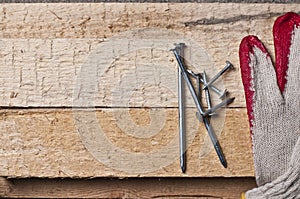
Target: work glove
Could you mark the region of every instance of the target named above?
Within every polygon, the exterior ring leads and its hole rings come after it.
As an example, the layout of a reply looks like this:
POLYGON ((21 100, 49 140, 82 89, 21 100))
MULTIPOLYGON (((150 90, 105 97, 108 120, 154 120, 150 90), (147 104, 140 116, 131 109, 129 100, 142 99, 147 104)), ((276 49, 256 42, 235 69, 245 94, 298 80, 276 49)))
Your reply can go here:
POLYGON ((251 134, 254 160, 255 174, 258 187, 245 193, 246 199, 274 198, 278 199, 283 198, 300 198, 300 163, 299 159, 300 153, 300 90, 300 15, 293 13, 288 13, 276 19, 273 29, 276 63, 276 67, 273 66, 271 58, 267 50, 259 39, 255 36, 248 36, 243 39, 241 43, 239 52, 241 72, 244 88, 251 134))

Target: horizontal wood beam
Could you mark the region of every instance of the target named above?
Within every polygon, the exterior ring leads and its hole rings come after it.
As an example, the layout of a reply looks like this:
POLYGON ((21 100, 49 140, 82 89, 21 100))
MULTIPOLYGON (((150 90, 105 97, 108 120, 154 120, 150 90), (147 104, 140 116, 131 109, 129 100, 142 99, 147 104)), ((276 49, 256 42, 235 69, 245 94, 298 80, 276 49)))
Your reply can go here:
POLYGON ((93 101, 94 106, 127 106, 146 107, 151 106, 176 107, 176 64, 172 55, 168 50, 176 41, 189 40, 186 58, 192 68, 200 72, 205 69, 211 77, 224 66, 225 60, 231 61, 235 65, 236 70, 226 74, 220 86, 229 90, 236 99, 232 107, 245 107, 244 95, 239 70, 238 47, 242 38, 249 34, 258 35, 265 43, 268 49, 273 53, 272 42, 272 26, 276 17, 285 12, 290 11, 300 12, 300 7, 292 4, 220 4, 214 3, 198 4, 194 3, 178 4, 167 3, 159 4, 150 3, 138 4, 101 3, 97 4, 84 3, 74 4, 57 3, 59 4, 4 4, 0 5, 2 12, 0 19, 0 106, 11 107, 71 107, 74 103, 74 99, 85 94, 81 89, 81 79, 90 80, 97 89, 94 98, 84 99, 88 101, 93 101), (82 76, 84 68, 96 57, 97 68, 82 76), (139 31, 132 33, 136 29, 152 29, 154 33, 142 38, 143 34, 139 31), (147 77, 154 77, 143 85, 140 80, 147 80, 147 77), (154 43, 155 39, 162 43, 160 47, 154 43), (149 50, 142 50, 142 44, 149 50), (133 82, 125 87, 123 83, 133 82), (159 76, 158 69, 164 70, 159 76), (135 51, 125 52, 127 48, 135 51), (114 92, 119 93, 116 98, 114 92))
POLYGON ((61 109, 8 109, 0 111, 0 130, 2 136, 0 140, 1 147, 0 154, 0 176, 17 177, 82 177, 86 178, 93 177, 168 177, 175 177, 179 176, 198 177, 225 176, 230 177, 253 176, 252 155, 246 110, 230 108, 211 119, 211 123, 217 135, 228 163, 228 169, 223 168, 219 161, 203 124, 198 121, 195 115, 196 109, 188 109, 186 114, 187 138, 187 174, 182 174, 179 166, 178 127, 177 119, 178 113, 176 108, 142 109, 110 109, 87 109, 83 110, 61 109))
MULTIPOLYGON (((133 47, 128 37, 119 42, 115 39, 104 42, 98 39, 54 39, 50 40, 38 39, 10 39, 0 40, 0 84, 0 106, 5 107, 58 107, 87 106, 110 107, 177 107, 177 65, 173 54, 169 51, 176 39, 168 41, 162 40, 148 43, 141 40, 138 47, 133 47), (130 52, 126 55, 122 54, 115 56, 113 52, 124 46, 129 46, 139 52, 130 52), (89 104, 80 103, 81 101, 90 102, 89 104), (105 48, 105 51, 95 52, 105 48), (114 47, 118 43, 121 47, 114 47), (160 44, 165 41, 165 46, 160 44)), ((239 69, 227 73, 224 77, 215 84, 221 91, 228 90, 236 99, 231 107, 245 107, 243 90, 241 86, 239 69)), ((192 70, 200 72, 206 71, 211 77, 225 65, 225 61, 219 66, 214 66, 208 57, 200 58, 201 65, 197 66, 198 61, 195 56, 206 56, 204 49, 197 51, 193 56, 190 52, 193 48, 187 43, 186 59, 190 58, 194 60, 194 65, 188 65, 192 70)), ((195 106, 186 87, 186 105, 190 107, 195 106)), ((214 105, 220 102, 219 96, 213 93, 214 105)), ((147 34, 152 34, 146 31, 147 34)))
POLYGON ((209 34, 202 34, 202 31, 197 33, 205 37, 209 37, 217 39, 223 38, 228 33, 235 33, 229 36, 235 41, 234 35, 254 33, 263 33, 269 36, 271 34, 263 31, 272 27, 272 21, 279 15, 289 11, 300 12, 299 4, 273 4, 265 3, 259 4, 255 3, 251 4, 237 3, 187 3, 183 4, 169 3, 100 3, 96 4, 92 3, 83 3, 31 4, 4 4, 0 5, 2 11, 1 20, 1 38, 42 38, 46 39, 51 38, 107 38, 123 31, 146 27, 155 27, 175 29, 182 31, 191 31, 190 28, 196 27, 201 30, 210 31, 209 34), (215 35, 223 35, 218 37, 215 35))

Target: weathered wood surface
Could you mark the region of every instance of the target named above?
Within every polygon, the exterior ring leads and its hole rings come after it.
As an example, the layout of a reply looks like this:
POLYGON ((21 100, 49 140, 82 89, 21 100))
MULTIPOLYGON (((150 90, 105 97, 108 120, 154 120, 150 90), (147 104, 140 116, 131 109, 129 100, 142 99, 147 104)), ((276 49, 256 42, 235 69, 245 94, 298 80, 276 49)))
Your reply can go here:
MULTIPOLYGON (((0 16, 0 106, 5 109, 0 111, 1 127, 0 176, 17 177, 102 177, 115 176, 119 177, 140 176, 253 176, 253 170, 250 139, 242 85, 240 77, 238 54, 239 41, 248 34, 258 35, 273 53, 272 26, 276 17, 287 11, 300 12, 300 6, 291 4, 280 5, 276 4, 167 4, 130 4, 103 3, 97 4, 82 3, 84 4, 14 4, 0 5, 2 12, 0 16), (189 45, 198 44, 202 47, 194 51, 196 45, 188 50, 187 60, 196 70, 206 69, 211 76, 223 67, 225 60, 229 60, 236 66, 236 70, 228 73, 219 85, 227 88, 236 99, 228 110, 216 120, 215 127, 228 162, 228 169, 222 168, 212 147, 204 127, 196 121, 195 110, 189 109, 188 118, 189 145, 187 174, 181 174, 178 162, 178 146, 176 80, 176 66, 173 56, 166 50, 181 38, 181 33, 189 45), (126 33, 138 28, 154 32, 144 42, 141 31, 126 33), (83 107, 97 107, 95 111, 79 111, 70 109, 73 105, 83 107), (116 147, 111 150, 101 148, 108 143, 116 147), (90 71, 87 66, 98 66, 90 71), (155 38, 159 28, 161 35, 155 38), (140 49, 144 43, 148 49, 140 49), (153 43, 154 38, 160 42, 153 43), (103 133, 101 138, 97 132, 103 133)), ((186 106, 193 106, 190 97, 186 106)))
MULTIPOLYGON (((299 7, 292 4, 281 5, 275 4, 189 4, 129 4, 101 3, 96 4, 16 4, 0 5, 2 11, 0 27, 0 65, 1 75, 0 106, 29 106, 38 107, 61 106, 68 107, 72 106, 74 89, 81 67, 87 60, 93 49, 97 49, 103 40, 107 38, 106 43, 112 42, 110 36, 115 36, 121 32, 134 30, 140 28, 162 28, 166 31, 175 31, 191 39, 202 47, 210 59, 200 59, 201 63, 194 62, 193 65, 214 65, 216 70, 211 72, 211 76, 224 65, 225 60, 229 60, 237 67, 236 71, 228 74, 224 80, 225 85, 237 98, 233 106, 238 107, 244 107, 244 99, 239 69, 238 50, 239 43, 244 36, 250 34, 258 35, 272 52, 272 27, 274 19, 282 13, 289 11, 300 11, 299 7)), ((116 63, 106 62, 99 66, 107 69, 103 75, 108 81, 101 82, 99 89, 111 86, 112 82, 118 82, 120 76, 136 56, 129 54, 125 56, 118 55, 128 60, 121 60, 116 63)), ((171 53, 164 52, 163 56, 153 58, 154 64, 172 67, 175 71, 175 63, 170 60, 171 53)), ((111 97, 105 93, 98 92, 95 102, 95 106, 111 106, 111 97)), ((149 51, 141 51, 139 57, 138 63, 149 63, 149 51)), ((167 104, 157 101, 164 106, 173 106, 177 98, 166 93, 165 98, 169 100, 167 104)), ((145 91, 150 102, 152 96, 156 98, 157 94, 151 95, 151 91, 145 91)), ((204 56, 198 50, 193 56, 204 56)), ((177 73, 172 73, 176 75, 170 79, 173 83, 177 73)), ((111 54, 107 49, 107 55, 111 58, 111 54)), ((115 106, 123 106, 116 102, 115 106)), ((143 69, 151 71, 142 65, 143 69)), ((120 92, 120 98, 124 98, 120 92)), ((126 44, 122 43, 125 49, 126 44)), ((161 82, 156 82, 157 86, 161 82)))
POLYGON ((215 198, 230 199, 235 199, 240 198, 241 193, 254 187, 255 187, 255 183, 254 178, 147 178, 113 179, 107 179, 99 178, 97 179, 13 179, 9 180, 13 185, 10 191, 3 195, 0 196, 11 198, 15 197, 24 198, 22 197, 31 198, 125 198, 137 198, 142 199, 157 198, 172 199, 177 198, 182 199, 186 198, 211 199, 215 198))
MULTIPOLYGON (((175 37, 170 41, 165 41, 165 37, 158 41, 150 43, 141 39, 138 47, 131 47, 139 52, 130 52, 126 55, 119 53, 118 57, 113 55, 115 50, 122 50, 123 45, 129 46, 131 34, 125 34, 124 42, 113 39, 105 41, 97 39, 54 39, 50 40, 36 39, 8 39, 0 40, 0 61, 2 86, 0 100, 1 106, 6 107, 60 107, 85 106, 77 104, 76 100, 83 100, 77 96, 92 92, 92 96, 88 95, 86 101, 93 102, 93 106, 104 107, 177 107, 177 66, 173 55, 169 50, 176 41, 175 37), (84 86, 90 83, 98 87, 91 91, 84 86), (109 47, 117 43, 121 43, 117 48, 109 47), (161 49, 150 48, 142 49, 155 45, 161 49), (94 61, 96 65, 88 65, 90 61, 94 61), (102 49, 106 52, 96 52, 102 49), (165 47, 160 43, 165 42, 165 47)), ((239 86, 230 86, 229 91, 237 98, 232 107, 244 107, 243 91, 240 87, 238 69, 227 74, 225 81, 233 82, 239 86)), ((200 73, 204 68, 211 77, 217 72, 217 67, 211 67, 212 61, 205 57, 199 59, 202 67, 190 65, 200 73)), ((197 56, 206 56, 203 48, 190 58, 190 52, 186 52, 187 60, 197 64, 197 56)), ((193 106, 192 98, 188 96, 187 106, 193 106)), ((225 89, 219 82, 219 88, 225 89)), ((169 33, 169 30, 158 30, 169 33)), ((225 66, 224 62, 219 67, 225 66)), ((151 34, 146 29, 146 33, 151 34)))
POLYGON ((164 120, 156 131, 144 132, 144 137, 134 135, 135 129, 129 135, 121 122, 126 122, 132 126, 138 124, 146 129, 149 124, 152 110, 146 109, 137 109, 129 110, 130 119, 124 121, 120 118, 116 120, 115 113, 125 111, 110 109, 98 109, 94 112, 90 111, 82 111, 75 113, 69 110, 60 109, 46 110, 42 109, 32 110, 20 110, 1 110, 1 132, 0 175, 12 177, 80 177, 115 176, 119 177, 140 176, 225 176, 253 176, 252 155, 250 151, 251 146, 247 129, 248 124, 244 109, 230 109, 226 111, 226 120, 221 132, 217 132, 225 155, 228 162, 228 168, 224 169, 220 163, 203 125, 198 125, 195 115, 195 110, 189 112, 188 123, 189 129, 187 157, 188 165, 186 174, 182 174, 179 165, 178 152, 177 109, 164 109, 165 117, 159 118, 164 120), (106 141, 101 139, 100 134, 110 141, 109 148, 103 148, 106 141), (125 151, 117 151, 118 147, 125 151), (94 136, 91 141, 89 136, 94 136), (94 114, 95 118, 89 118, 94 114))

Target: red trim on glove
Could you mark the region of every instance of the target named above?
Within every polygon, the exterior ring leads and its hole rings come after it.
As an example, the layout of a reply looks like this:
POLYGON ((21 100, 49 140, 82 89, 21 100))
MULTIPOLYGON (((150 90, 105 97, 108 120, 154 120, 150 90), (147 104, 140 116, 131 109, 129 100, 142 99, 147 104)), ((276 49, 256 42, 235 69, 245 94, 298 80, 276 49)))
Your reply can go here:
POLYGON ((240 45, 239 58, 240 56, 240 64, 241 72, 244 88, 247 107, 248 118, 249 118, 250 127, 252 127, 252 122, 254 118, 253 115, 253 107, 252 109, 253 101, 254 89, 252 83, 251 83, 253 78, 251 74, 252 69, 250 65, 251 60, 250 59, 250 54, 253 54, 253 48, 256 47, 258 48, 268 56, 270 56, 269 55, 266 49, 260 40, 255 36, 250 35, 250 36, 245 37, 242 41, 240 45))
POLYGON ((274 40, 275 49, 276 65, 276 72, 278 85, 281 91, 282 92, 283 92, 287 81, 286 77, 288 68, 288 62, 290 51, 291 41, 294 29, 300 26, 300 15, 290 12, 282 16, 278 17, 274 24, 273 30, 274 40))

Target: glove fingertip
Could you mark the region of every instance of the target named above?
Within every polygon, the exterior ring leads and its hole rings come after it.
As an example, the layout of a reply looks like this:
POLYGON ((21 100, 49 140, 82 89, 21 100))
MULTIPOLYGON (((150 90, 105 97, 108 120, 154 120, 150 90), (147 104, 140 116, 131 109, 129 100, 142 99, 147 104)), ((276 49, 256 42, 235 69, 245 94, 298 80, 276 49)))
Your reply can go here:
POLYGON ((287 81, 286 77, 289 64, 289 57, 292 37, 294 32, 295 28, 299 28, 300 24, 300 15, 296 13, 290 12, 287 13, 277 18, 274 24, 273 29, 274 43, 275 47, 276 67, 276 73, 278 85, 282 93, 283 93, 287 81))
POLYGON ((251 59, 249 55, 254 54, 254 47, 259 48, 262 52, 266 54, 266 56, 270 56, 269 55, 266 49, 262 43, 258 38, 258 37, 251 35, 244 37, 240 44, 239 51, 240 62, 241 74, 244 88, 248 115, 250 126, 250 131, 252 128, 252 122, 254 118, 253 113, 253 103, 254 89, 253 74, 253 70, 254 70, 250 63, 251 63, 251 59))

